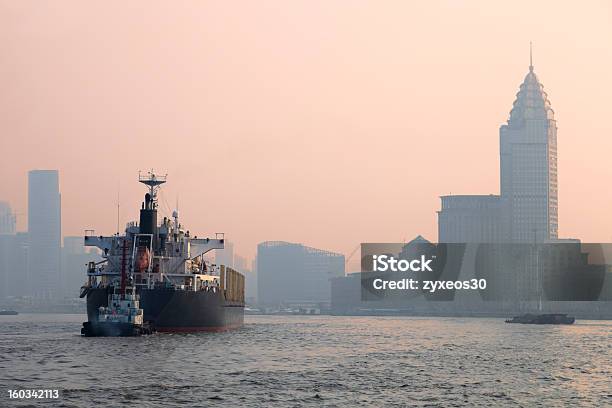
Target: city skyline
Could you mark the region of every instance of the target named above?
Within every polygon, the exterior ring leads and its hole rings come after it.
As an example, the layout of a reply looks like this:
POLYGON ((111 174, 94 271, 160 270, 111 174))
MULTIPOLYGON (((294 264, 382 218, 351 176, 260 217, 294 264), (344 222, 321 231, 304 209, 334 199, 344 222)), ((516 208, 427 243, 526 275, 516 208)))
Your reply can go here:
MULTIPOLYGON (((397 5, 382 8, 366 3, 358 7, 310 5, 307 10, 275 3, 270 8, 248 5, 237 13, 223 5, 203 6, 197 10, 171 9, 151 5, 140 20, 112 7, 90 14, 90 6, 48 6, 47 12, 23 14, 28 4, 4 4, 5 16, 22 17, 3 21, 1 32, 14 40, 6 47, 10 80, 0 102, 5 117, 0 148, 12 154, 0 164, 1 173, 10 175, 0 189, 0 200, 8 201, 17 214, 26 213, 26 172, 39 167, 60 170, 65 234, 77 236, 90 227, 101 233, 115 233, 117 192, 121 202, 121 225, 136 218, 142 190, 136 183, 137 171, 153 167, 170 175, 164 199, 172 208, 178 196, 182 213, 199 236, 223 231, 236 245, 236 252, 253 258, 258 242, 277 239, 348 253, 360 241, 401 241, 420 234, 432 240, 436 235, 436 214, 440 195, 498 192, 498 125, 507 119, 508 103, 529 64, 529 40, 534 42, 534 63, 553 101, 559 125, 560 236, 605 242, 612 238, 612 221, 606 216, 612 193, 607 187, 612 171, 607 164, 612 126, 607 120, 607 99, 612 86, 612 54, 605 42, 612 34, 609 5, 596 2, 583 7, 552 3, 521 3, 506 7, 479 2, 457 4, 397 5), (373 203, 365 199, 373 184, 395 196, 392 202, 373 203), (152 26, 179 18, 185 31, 169 31, 155 38, 152 26), (407 176, 419 168, 427 175, 407 186, 407 176), (119 19, 112 33, 104 24, 111 12, 119 19), (313 23, 322 28, 319 36, 302 35, 313 23), (541 26, 542 14, 551 15, 550 24, 541 26), (454 13, 437 13, 452 6, 454 13), (487 40, 476 35, 488 30, 487 40), (182 45, 168 50, 166 43, 182 45), (189 66, 177 66, 187 58, 189 66), (213 43, 227 44, 222 50, 213 43)), ((18 231, 26 231, 25 216, 17 216, 18 231)))

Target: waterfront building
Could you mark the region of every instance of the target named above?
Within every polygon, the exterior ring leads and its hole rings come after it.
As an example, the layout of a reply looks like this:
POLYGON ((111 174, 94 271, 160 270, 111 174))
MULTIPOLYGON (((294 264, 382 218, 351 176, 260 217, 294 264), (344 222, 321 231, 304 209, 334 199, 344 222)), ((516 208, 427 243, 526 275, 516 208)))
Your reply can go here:
POLYGON ((500 242, 502 238, 501 205, 500 196, 496 195, 450 195, 441 197, 441 209, 438 213, 438 230, 439 242, 452 243, 483 242, 500 242))
POLYGON ((501 194, 507 219, 507 237, 512 242, 528 242, 549 240, 558 238, 557 153, 557 129, 553 111, 543 87, 530 64, 529 71, 521 85, 508 120, 500 129, 500 150, 501 194))
POLYGON ((51 298, 58 293, 60 279, 61 223, 61 201, 59 189, 59 175, 57 170, 33 170, 29 172, 28 197, 28 224, 29 246, 28 254, 29 258, 28 287, 30 294, 38 298, 51 298))
POLYGON ((257 254, 257 273, 258 303, 262 305, 268 305, 273 307, 295 303, 330 302, 330 279, 343 276, 345 272, 345 263, 343 255, 294 243, 275 241, 268 241, 259 244, 257 254))

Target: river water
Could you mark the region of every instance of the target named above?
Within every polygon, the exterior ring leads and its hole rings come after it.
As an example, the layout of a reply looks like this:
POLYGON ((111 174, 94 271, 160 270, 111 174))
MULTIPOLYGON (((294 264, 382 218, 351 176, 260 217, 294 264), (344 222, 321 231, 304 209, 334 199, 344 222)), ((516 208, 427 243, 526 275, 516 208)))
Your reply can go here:
POLYGON ((603 406, 612 404, 612 322, 580 321, 571 326, 508 325, 501 319, 463 318, 288 316, 247 316, 243 329, 227 333, 161 334, 137 338, 81 338, 79 332, 84 316, 68 315, 22 314, 17 316, 0 316, 0 406, 50 406, 79 407, 132 405, 152 407, 181 406, 477 406, 603 406), (8 390, 57 389, 60 398, 47 400, 9 399, 8 390))

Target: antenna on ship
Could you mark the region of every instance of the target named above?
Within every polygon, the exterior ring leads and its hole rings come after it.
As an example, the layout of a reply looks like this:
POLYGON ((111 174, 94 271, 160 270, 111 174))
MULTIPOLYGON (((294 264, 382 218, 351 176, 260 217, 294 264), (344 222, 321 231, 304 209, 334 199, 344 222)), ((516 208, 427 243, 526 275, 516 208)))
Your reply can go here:
POLYGON ((143 183, 149 187, 150 200, 151 199, 155 206, 157 202, 157 193, 160 185, 166 183, 167 174, 162 176, 163 175, 156 175, 152 168, 146 175, 142 175, 139 170, 139 182, 143 183))
POLYGON ((177 194, 176 201, 176 205, 172 215, 174 219, 175 228, 177 233, 179 230, 179 199, 177 194))
POLYGON ((117 236, 119 236, 120 231, 120 181, 118 181, 117 200, 117 236))

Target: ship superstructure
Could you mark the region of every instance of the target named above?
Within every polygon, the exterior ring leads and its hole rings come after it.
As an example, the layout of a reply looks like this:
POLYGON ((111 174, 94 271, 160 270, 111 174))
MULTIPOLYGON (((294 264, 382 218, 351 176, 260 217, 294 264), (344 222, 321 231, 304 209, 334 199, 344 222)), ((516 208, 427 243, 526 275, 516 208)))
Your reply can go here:
POLYGON ((157 219, 158 203, 157 196, 160 186, 166 182, 166 177, 149 172, 145 176, 139 175, 139 181, 149 187, 141 206, 139 223, 132 222, 127 225, 124 235, 96 236, 90 231, 85 237, 85 245, 99 248, 102 252, 103 261, 96 263, 90 261, 87 271, 88 281, 81 289, 81 297, 87 296, 88 314, 89 321, 99 321, 99 307, 108 307, 108 297, 119 286, 123 292, 125 283, 122 278, 122 271, 127 271, 127 275, 143 310, 143 320, 159 331, 181 331, 222 330, 238 327, 243 324, 244 304, 244 276, 230 268, 220 265, 215 265, 205 260, 205 254, 213 250, 224 248, 224 235, 219 233, 213 238, 197 238, 184 229, 180 222, 178 210, 174 211, 171 218, 166 217, 158 224, 157 219))

